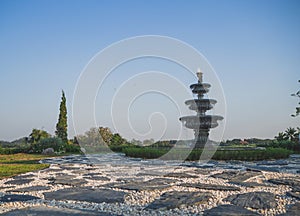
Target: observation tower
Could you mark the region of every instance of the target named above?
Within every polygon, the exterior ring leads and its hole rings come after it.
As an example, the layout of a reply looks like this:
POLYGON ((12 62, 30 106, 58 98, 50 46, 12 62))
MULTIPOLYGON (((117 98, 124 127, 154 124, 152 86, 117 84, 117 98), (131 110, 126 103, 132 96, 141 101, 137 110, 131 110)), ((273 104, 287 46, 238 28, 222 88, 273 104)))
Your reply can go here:
POLYGON ((209 133, 210 129, 218 126, 218 121, 223 120, 223 116, 213 115, 207 115, 206 112, 212 109, 217 102, 216 100, 212 99, 204 98, 205 94, 208 92, 211 85, 203 82, 203 74, 199 69, 197 73, 198 82, 194 84, 190 85, 193 94, 196 94, 198 98, 185 101, 185 104, 189 106, 189 109, 197 112, 197 114, 192 116, 184 116, 178 119, 183 122, 184 126, 190 129, 194 129, 195 141, 195 148, 203 148, 208 141, 209 133))

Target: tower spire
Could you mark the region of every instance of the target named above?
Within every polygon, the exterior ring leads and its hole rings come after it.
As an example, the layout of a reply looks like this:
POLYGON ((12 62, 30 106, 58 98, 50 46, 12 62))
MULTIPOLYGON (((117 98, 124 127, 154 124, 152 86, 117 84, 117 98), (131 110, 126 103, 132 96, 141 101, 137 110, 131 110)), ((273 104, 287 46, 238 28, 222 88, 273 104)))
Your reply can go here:
POLYGON ((203 74, 200 69, 201 68, 198 68, 197 73, 196 73, 198 78, 198 82, 201 83, 203 82, 203 74))

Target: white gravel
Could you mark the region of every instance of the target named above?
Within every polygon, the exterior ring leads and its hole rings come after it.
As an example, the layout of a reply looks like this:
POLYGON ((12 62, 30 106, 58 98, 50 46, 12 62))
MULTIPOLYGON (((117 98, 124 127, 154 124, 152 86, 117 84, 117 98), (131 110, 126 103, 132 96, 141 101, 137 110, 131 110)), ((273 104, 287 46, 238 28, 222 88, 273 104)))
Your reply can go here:
MULTIPOLYGON (((78 178, 83 178, 82 174, 78 173, 75 174, 70 170, 65 169, 60 171, 60 165, 52 164, 47 172, 43 171, 26 173, 34 175, 34 181, 27 184, 19 185, 4 185, 6 181, 12 180, 12 178, 4 179, 0 180, 0 187, 8 187, 0 189, 0 197, 4 193, 10 190, 32 186, 43 185, 52 187, 48 190, 42 191, 34 191, 22 193, 13 192, 16 194, 26 194, 36 196, 41 198, 41 200, 22 202, 0 203, 0 213, 6 212, 14 209, 18 209, 30 206, 54 206, 64 208, 84 209, 108 212, 125 215, 192 215, 222 204, 227 204, 222 200, 230 195, 249 192, 260 191, 270 192, 276 194, 278 207, 273 209, 258 211, 254 209, 250 209, 264 215, 275 215, 285 212, 285 206, 296 202, 296 200, 285 196, 286 192, 292 189, 288 186, 281 185, 275 186, 270 184, 270 187, 260 186, 253 188, 240 186, 241 191, 210 191, 214 195, 208 204, 204 204, 165 211, 152 211, 144 210, 145 206, 153 201, 163 193, 169 191, 209 191, 187 187, 177 186, 175 182, 170 188, 160 190, 144 191, 124 191, 128 192, 125 198, 125 203, 118 203, 114 204, 100 203, 102 204, 73 201, 52 201, 44 200, 43 193, 71 187, 71 186, 55 184, 48 184, 48 178, 53 177, 58 173, 62 173, 68 175, 74 175, 78 178), (60 172, 55 172, 56 169, 60 172)), ((81 173, 99 173, 103 176, 110 178, 110 181, 92 180, 86 178, 87 182, 84 186, 90 186, 97 187, 114 182, 121 178, 127 179, 130 178, 136 178, 143 179, 144 181, 156 178, 160 178, 162 176, 137 176, 138 173, 159 172, 167 173, 174 171, 174 167, 164 165, 146 166, 110 165, 105 165, 93 166, 95 170, 86 170, 92 166, 77 163, 74 167, 84 171, 81 173)), ((196 183, 224 185, 231 185, 225 180, 208 176, 214 174, 223 172, 225 170, 211 170, 211 174, 207 175, 198 174, 198 178, 180 178, 178 181, 188 183, 196 183)), ((273 178, 294 177, 299 175, 284 173, 266 172, 262 172, 261 175, 252 178, 247 181, 260 183, 265 182, 269 179, 273 178)), ((185 167, 181 167, 175 172, 182 172, 194 175, 197 168, 185 167)), ((73 166, 71 165, 63 164, 62 166, 73 166)))

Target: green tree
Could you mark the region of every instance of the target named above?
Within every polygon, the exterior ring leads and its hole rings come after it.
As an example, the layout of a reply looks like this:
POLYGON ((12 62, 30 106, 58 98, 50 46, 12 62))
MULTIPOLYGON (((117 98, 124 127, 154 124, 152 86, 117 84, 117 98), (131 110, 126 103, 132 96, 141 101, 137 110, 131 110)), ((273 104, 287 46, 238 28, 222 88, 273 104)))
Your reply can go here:
POLYGON ((126 140, 123 138, 122 138, 120 134, 116 133, 115 135, 114 133, 111 139, 111 145, 113 146, 117 146, 121 145, 126 144, 126 140))
POLYGON ((51 136, 50 134, 43 130, 35 129, 34 128, 29 136, 28 141, 28 142, 32 144, 36 144, 37 143, 43 139, 48 138, 52 137, 51 136))
POLYGON ((290 127, 286 129, 285 134, 288 139, 288 140, 293 141, 295 141, 297 134, 297 133, 296 129, 290 127))
POLYGON ((103 140, 99 131, 99 128, 93 127, 94 128, 90 128, 88 132, 87 130, 84 135, 79 135, 77 136, 77 140, 81 145, 88 146, 92 146, 94 147, 99 146, 103 146, 104 144, 103 140))
MULTIPOLYGON (((296 113, 291 115, 293 116, 294 117, 295 117, 299 115, 300 113, 300 107, 296 107, 296 113)), ((298 97, 300 100, 300 90, 296 93, 291 95, 291 96, 298 97)), ((300 102, 297 104, 300 105, 300 102)), ((300 82, 300 80, 297 81, 300 82)))
POLYGON ((67 124, 67 113, 66 102, 66 98, 63 90, 62 93, 62 94, 60 106, 60 111, 59 115, 58 122, 56 125, 56 129, 55 133, 58 138, 61 138, 62 141, 67 144, 68 143, 67 124))
POLYGON ((135 139, 132 139, 130 143, 137 146, 142 146, 143 144, 143 142, 139 140, 135 139))
POLYGON ((276 137, 275 135, 275 139, 278 141, 281 141, 289 139, 288 138, 285 133, 281 132, 280 131, 276 137))
POLYGON ((111 144, 111 140, 113 135, 111 131, 108 127, 99 127, 99 132, 102 138, 102 139, 106 145, 110 145, 111 144))

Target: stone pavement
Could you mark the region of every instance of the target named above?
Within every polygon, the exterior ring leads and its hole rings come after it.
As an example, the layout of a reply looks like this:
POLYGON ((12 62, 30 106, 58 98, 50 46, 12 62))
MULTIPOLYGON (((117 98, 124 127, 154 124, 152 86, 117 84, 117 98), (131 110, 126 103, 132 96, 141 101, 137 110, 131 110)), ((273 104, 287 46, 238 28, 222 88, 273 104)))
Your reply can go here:
MULTIPOLYGON (((150 161, 142 162, 137 160, 130 163, 123 164, 109 163, 113 158, 110 154, 109 158, 99 158, 104 163, 88 164, 85 157, 82 164, 78 156, 63 158, 52 159, 59 163, 53 164, 47 169, 20 175, 12 178, 0 180, 0 214, 5 215, 91 215, 203 215, 209 216, 214 215, 231 215, 235 216, 242 215, 282 215, 286 216, 299 215, 300 199, 299 200, 300 185, 299 174, 279 173, 255 170, 239 170, 211 168, 202 168, 190 166, 176 166, 157 161, 150 161)), ((51 162, 51 158, 45 161, 51 162)))

